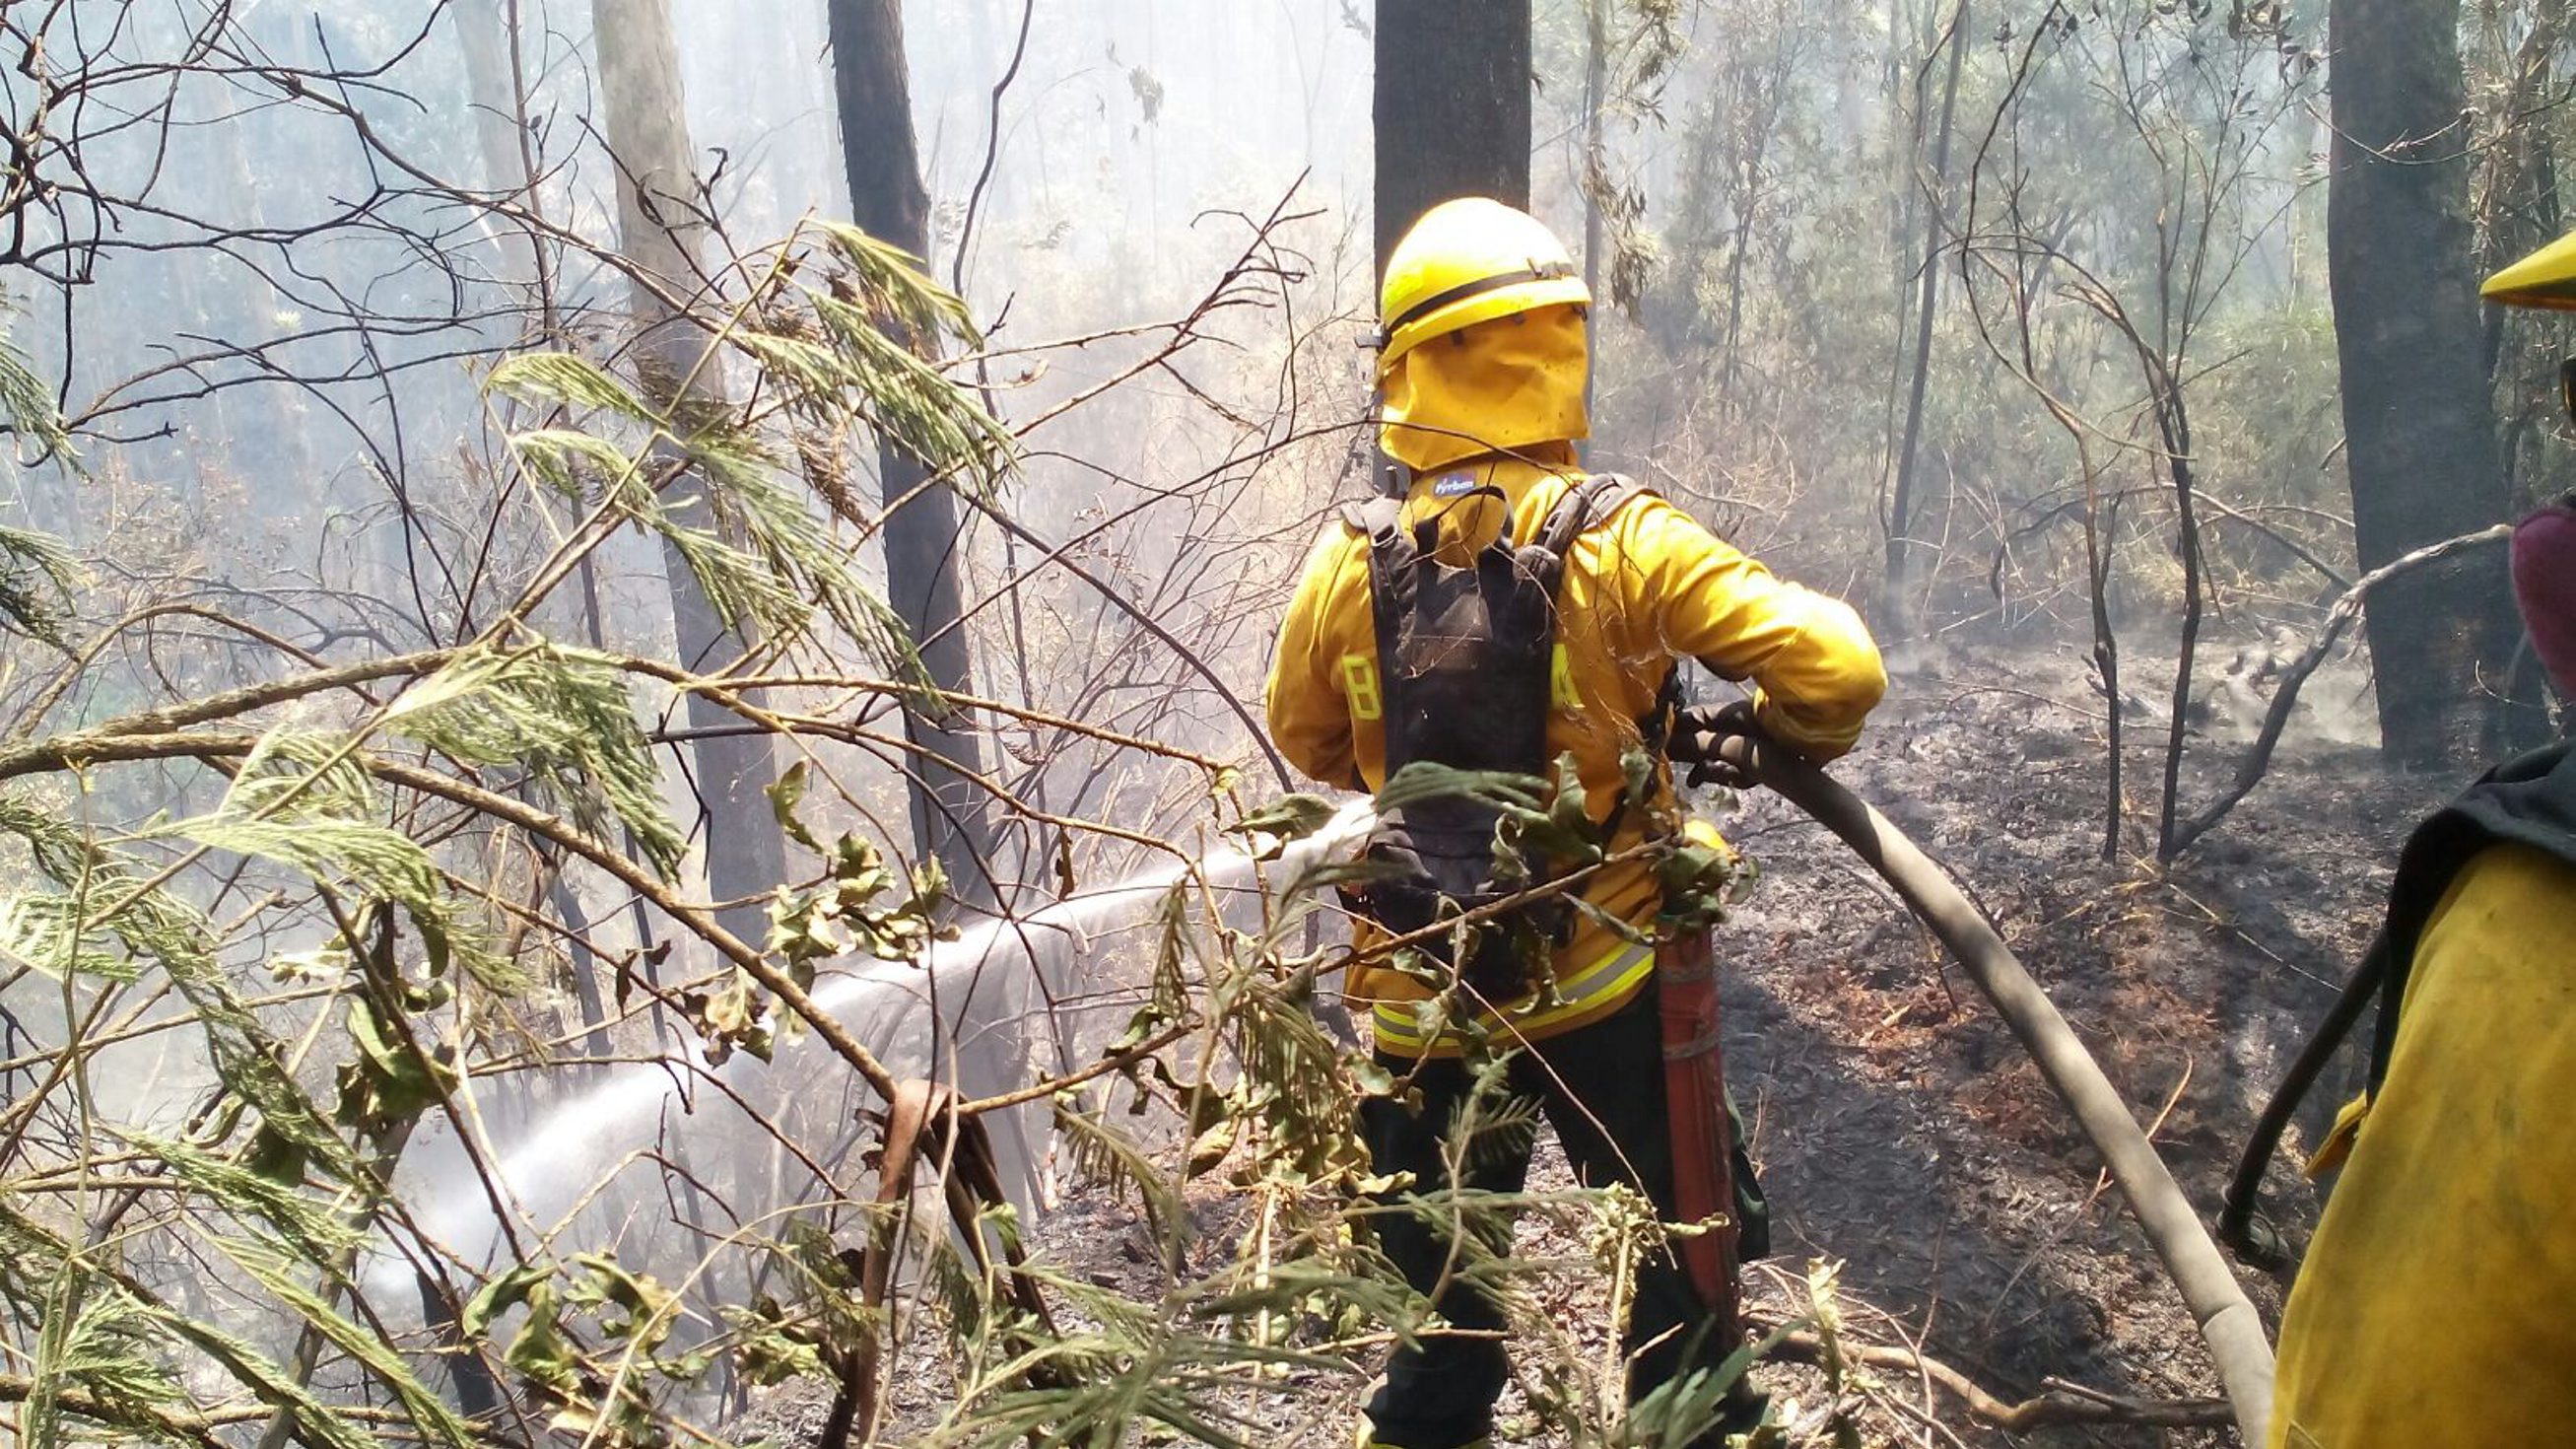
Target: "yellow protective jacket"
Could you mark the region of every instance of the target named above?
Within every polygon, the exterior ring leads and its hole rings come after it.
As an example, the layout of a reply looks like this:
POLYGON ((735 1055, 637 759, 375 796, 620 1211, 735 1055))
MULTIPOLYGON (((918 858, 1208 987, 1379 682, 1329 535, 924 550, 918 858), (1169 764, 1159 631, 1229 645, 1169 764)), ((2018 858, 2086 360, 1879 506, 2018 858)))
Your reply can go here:
POLYGON ((2576 867, 2528 844, 2497 844, 2476 855, 2454 877, 2419 938, 2384 1082, 2373 1098, 2291 1292, 2281 1336, 2271 1449, 2484 1449, 2576 1443, 2576 1138, 2566 1114, 2576 1099, 2576 867))
MULTIPOLYGON (((1760 723, 1814 759, 1845 753, 1886 687, 1879 651, 1848 605, 1778 579, 1664 500, 1642 493, 1584 533, 1569 550, 1559 596, 1564 666, 1546 730, 1550 759, 1571 752, 1596 822, 1608 820, 1622 789, 1622 751, 1641 738, 1640 721, 1649 713, 1677 656, 1695 656, 1727 679, 1752 680, 1760 723)), ((1315 780, 1374 792, 1385 782, 1367 540, 1357 529, 1335 522, 1311 554, 1283 624, 1266 698, 1269 725, 1277 746, 1292 764, 1315 780)), ((1492 486, 1508 499, 1508 519, 1516 544, 1533 540, 1556 503, 1581 475, 1568 467, 1490 456, 1420 480, 1404 507, 1407 528, 1437 514, 1444 562, 1462 566, 1490 541, 1505 519, 1505 503, 1489 495, 1456 497, 1468 486, 1492 486)), ((1583 920, 1553 963, 1561 1003, 1514 1016, 1487 1029, 1540 1040, 1608 1014, 1637 993, 1653 967, 1650 953, 1596 922, 1583 920)), ((1390 969, 1355 966, 1345 986, 1354 1009, 1371 1009, 1379 1046, 1402 1055, 1454 1053, 1453 1035, 1425 1039, 1413 1006, 1428 994, 1420 983, 1390 969)), ((1649 927, 1661 901, 1650 869, 1642 861, 1602 870, 1584 896, 1620 920, 1649 927)), ((1642 839, 1646 820, 1669 810, 1632 811, 1616 847, 1642 839)), ((1670 779, 1657 785, 1670 806, 1670 779)))

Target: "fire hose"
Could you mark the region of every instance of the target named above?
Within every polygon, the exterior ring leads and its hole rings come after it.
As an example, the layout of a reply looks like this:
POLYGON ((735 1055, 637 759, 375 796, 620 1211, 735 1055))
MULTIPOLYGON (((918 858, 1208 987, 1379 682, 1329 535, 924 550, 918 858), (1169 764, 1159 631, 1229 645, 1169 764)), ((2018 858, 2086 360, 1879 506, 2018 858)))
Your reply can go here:
POLYGON ((1718 764, 1745 782, 1773 790, 1825 826, 1892 886, 1989 999, 2062 1099, 2099 1155, 2179 1291, 2209 1351, 2247 1446, 2264 1444, 2273 1395, 2274 1357, 2258 1314, 2208 1231, 2116 1089, 2034 978, 1942 869, 1873 808, 1791 751, 1729 720, 1685 716, 1672 743, 1675 758, 1718 764))

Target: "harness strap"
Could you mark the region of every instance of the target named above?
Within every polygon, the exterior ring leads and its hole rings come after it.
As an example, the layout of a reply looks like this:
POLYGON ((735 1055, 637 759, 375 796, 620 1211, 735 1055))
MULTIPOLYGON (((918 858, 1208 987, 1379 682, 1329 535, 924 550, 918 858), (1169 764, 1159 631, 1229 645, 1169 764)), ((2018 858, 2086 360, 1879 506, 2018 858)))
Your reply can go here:
MULTIPOLYGON (((1624 475, 1605 473, 1589 475, 1569 489, 1542 524, 1534 543, 1561 560, 1577 536, 1597 524, 1605 522, 1632 497, 1652 492, 1624 475)), ((1337 514, 1346 525, 1370 538, 1373 545, 1388 534, 1402 534, 1402 500, 1381 497, 1342 505, 1337 514)), ((1499 495, 1499 489, 1478 490, 1499 495)))
POLYGON ((1565 493, 1542 526, 1535 543, 1561 561, 1577 536, 1599 522, 1605 522, 1631 497, 1647 491, 1625 476, 1613 473, 1589 475, 1565 493))
MULTIPOLYGON (((1535 546, 1546 551, 1550 573, 1547 580, 1552 597, 1560 581, 1565 556, 1581 533, 1609 520, 1633 498, 1652 491, 1621 473, 1591 474, 1566 492, 1542 526, 1535 546)), ((1650 710, 1636 722, 1650 756, 1661 759, 1682 706, 1681 670, 1670 664, 1650 710)), ((1615 839, 1624 822, 1629 803, 1622 797, 1603 824, 1605 837, 1615 839)))
MULTIPOLYGON (((2383 930, 2261 1113, 2225 1195, 2218 1223, 2219 1242, 2248 1262, 2269 1267, 2287 1260, 2277 1233, 2266 1223, 2258 1224, 2255 1218, 2261 1183, 2286 1128, 2369 1004, 2378 998, 2389 976, 2393 952, 2389 936, 2383 930)), ((2376 1069, 2370 1079, 2370 1093, 2375 1095, 2379 1079, 2376 1069)))
POLYGON ((1414 543, 1401 527, 1402 502, 1397 498, 1380 497, 1345 506, 1341 511, 1345 523, 1367 535, 1370 607, 1376 640, 1375 665, 1382 690, 1391 689, 1396 678, 1395 653, 1401 622, 1414 606, 1416 584, 1414 543))

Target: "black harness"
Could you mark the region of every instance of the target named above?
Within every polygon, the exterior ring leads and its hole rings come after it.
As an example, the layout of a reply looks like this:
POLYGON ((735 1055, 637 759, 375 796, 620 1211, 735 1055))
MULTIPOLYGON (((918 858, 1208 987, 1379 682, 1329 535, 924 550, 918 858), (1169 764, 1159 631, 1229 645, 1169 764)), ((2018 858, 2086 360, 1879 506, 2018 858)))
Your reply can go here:
MULTIPOLYGON (((1558 501, 1531 545, 1514 547, 1508 525, 1463 568, 1439 561, 1437 518, 1403 529, 1400 501, 1383 498, 1344 509, 1344 519, 1369 537, 1370 585, 1388 780, 1418 761, 1464 770, 1536 777, 1549 773, 1546 741, 1557 641, 1558 594, 1566 553, 1580 533, 1608 519, 1643 488, 1616 474, 1582 478, 1558 501)), ((1394 934, 1410 934, 1523 893, 1541 880, 1506 868, 1496 845, 1501 808, 1477 794, 1461 793, 1415 798, 1383 811, 1364 855, 1381 875, 1344 895, 1354 908, 1394 934)), ((1488 928, 1469 928, 1464 960, 1449 940, 1426 942, 1422 954, 1459 971, 1473 991, 1495 1005, 1526 999, 1544 979, 1547 948, 1570 938, 1572 910, 1560 897, 1496 912, 1488 928)))

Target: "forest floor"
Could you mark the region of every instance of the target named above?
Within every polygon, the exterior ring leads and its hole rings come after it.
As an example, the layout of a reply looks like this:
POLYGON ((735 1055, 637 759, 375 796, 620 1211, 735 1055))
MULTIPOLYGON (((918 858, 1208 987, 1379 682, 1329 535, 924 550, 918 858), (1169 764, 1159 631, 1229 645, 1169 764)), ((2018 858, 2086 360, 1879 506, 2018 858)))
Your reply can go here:
MULTIPOLYGON (((2215 1378, 2189 1316, 2065 1111, 1993 1012, 1886 890, 1828 836, 1774 797, 1749 796, 1720 823, 1761 866, 1760 883, 1720 933, 1730 1075, 1774 1211, 1774 1257, 1747 1275, 1754 1314, 1777 1320, 1803 1312, 1806 1263, 1836 1261, 1853 1337, 1913 1343, 2011 1402, 2059 1379, 2132 1399, 2184 1399, 2216 1394, 2215 1378)), ((2367 942, 2396 848, 2410 824, 2463 781, 2387 774, 2345 725, 2361 685, 2354 674, 2321 675, 2263 785, 2167 873, 2152 864, 2164 732, 2153 711, 2130 708, 2126 775, 2129 819, 2116 860, 2102 861, 2106 752, 2080 655, 1969 653, 1900 680, 1862 748, 1834 771, 1945 864, 1982 905, 2129 1099, 2192 1201, 2212 1215, 2256 1111, 2367 942)), ((2067 1427, 2010 1439, 1912 1375, 1882 1372, 1858 1419, 1866 1443, 2186 1445, 2233 1443, 2233 1431, 2067 1427)), ((1158 1290, 1156 1253, 1130 1210, 1086 1193, 1039 1217, 1031 1246, 1075 1274, 1151 1297, 1158 1290)), ((1360 1379, 1297 1381, 1247 1408, 1279 1448, 1349 1444, 1360 1379)), ((2183 776, 2186 810, 2215 793, 2244 747, 2224 719, 2192 737, 2183 776)), ((1590 1273, 1552 1279, 1558 1318, 1599 1351, 1605 1291, 1590 1273)), ((823 1406, 808 1389, 785 1389, 754 1409, 751 1425, 788 1443, 809 1436, 823 1406)), ((936 1365, 915 1354, 893 1384, 898 1419, 919 1423, 945 1393, 936 1365)), ((2267 1204, 2295 1248, 2314 1220, 2315 1194, 2276 1164, 2267 1204)), ((1776 1364, 1758 1371, 1764 1386, 1812 1411, 1822 1395, 1815 1370, 1776 1364)), ((1500 1443, 1548 1443, 1513 1390, 1504 1403, 1500 1443)), ((1522 1253, 1582 1261, 1581 1246, 1527 1223, 1522 1253)), ((2267 1321, 2277 1322, 2281 1284, 2240 1269, 2267 1321)), ((1543 1142, 1534 1191, 1571 1183, 1552 1142, 1543 1142)), ((1227 1204, 1213 1195, 1199 1206, 1211 1237, 1226 1242, 1227 1204)), ((2332 1108, 2330 1079, 2306 1120, 2332 1108)))

